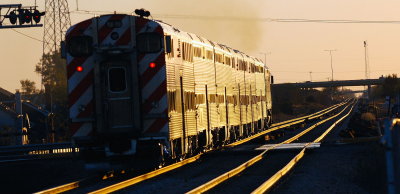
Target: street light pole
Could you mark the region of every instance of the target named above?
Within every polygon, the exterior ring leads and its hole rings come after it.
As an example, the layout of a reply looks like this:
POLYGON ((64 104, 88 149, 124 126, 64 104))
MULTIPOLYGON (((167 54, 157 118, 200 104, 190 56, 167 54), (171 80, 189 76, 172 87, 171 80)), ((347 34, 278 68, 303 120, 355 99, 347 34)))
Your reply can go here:
POLYGON ((259 53, 264 55, 264 64, 266 64, 266 58, 267 54, 271 54, 271 52, 263 53, 265 52, 261 52, 259 53))
POLYGON ((330 53, 331 63, 331 80, 332 82, 334 78, 333 75, 333 67, 332 52, 334 51, 338 51, 335 49, 331 50, 333 49, 329 50, 323 50, 329 52, 330 53))

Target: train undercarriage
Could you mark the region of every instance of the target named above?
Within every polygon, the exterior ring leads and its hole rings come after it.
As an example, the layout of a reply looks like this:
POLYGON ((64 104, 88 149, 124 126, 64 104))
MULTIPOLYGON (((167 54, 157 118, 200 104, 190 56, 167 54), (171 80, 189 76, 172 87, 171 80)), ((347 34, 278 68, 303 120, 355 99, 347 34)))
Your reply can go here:
POLYGON ((204 130, 197 135, 189 136, 185 139, 179 138, 168 141, 166 138, 154 138, 150 137, 136 138, 128 138, 124 136, 115 137, 111 139, 108 137, 85 139, 76 139, 75 142, 80 151, 79 152, 80 158, 85 161, 85 168, 89 171, 104 172, 113 170, 140 169, 152 169, 159 168, 198 154, 211 150, 217 149, 223 146, 245 138, 267 129, 271 126, 272 121, 271 112, 269 111, 267 118, 248 124, 234 126, 230 126, 227 131, 225 127, 211 129, 207 135, 207 130, 204 130))

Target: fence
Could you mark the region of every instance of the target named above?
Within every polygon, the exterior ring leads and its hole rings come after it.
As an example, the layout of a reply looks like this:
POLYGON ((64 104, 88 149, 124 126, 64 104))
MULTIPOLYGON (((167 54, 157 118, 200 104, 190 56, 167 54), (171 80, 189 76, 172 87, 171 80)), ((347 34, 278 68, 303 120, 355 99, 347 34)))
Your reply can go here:
POLYGON ((0 161, 13 161, 17 160, 38 159, 44 159, 58 157, 63 157, 74 156, 80 150, 74 147, 71 143, 55 143, 51 144, 34 144, 30 145, 12 146, 0 146, 0 161))

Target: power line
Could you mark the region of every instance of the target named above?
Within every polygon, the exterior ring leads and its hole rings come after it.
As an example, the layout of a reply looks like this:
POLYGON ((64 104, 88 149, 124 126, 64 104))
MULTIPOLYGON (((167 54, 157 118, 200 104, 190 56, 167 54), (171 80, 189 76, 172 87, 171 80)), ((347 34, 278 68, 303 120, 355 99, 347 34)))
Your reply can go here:
MULTIPOLYGON (((187 19, 210 20, 220 20, 243 21, 249 21, 268 22, 272 22, 295 23, 345 23, 343 24, 350 23, 354 23, 377 24, 400 24, 400 20, 365 20, 343 19, 318 19, 296 18, 248 18, 238 17, 216 16, 192 15, 165 14, 152 14, 155 18, 159 18, 182 19, 187 19)), ((89 10, 76 10, 69 13, 78 14, 102 14, 100 13, 106 14, 115 13, 111 11, 89 10)), ((132 14, 131 13, 119 12, 122 14, 132 14)))
POLYGON ((299 23, 354 23, 387 24, 400 24, 400 20, 362 20, 344 19, 338 20, 340 19, 332 19, 334 20, 326 19, 315 19, 293 18, 247 18, 237 17, 215 16, 211 16, 189 15, 179 15, 159 14, 155 14, 154 17, 164 18, 179 19, 190 19, 213 20, 225 20, 244 21, 248 21, 271 22, 276 22, 299 23))
POLYGON ((29 38, 43 43, 43 41, 39 39, 26 34, 21 32, 14 29, 10 29, 24 36, 29 38))
MULTIPOLYGON (((301 74, 305 73, 309 73, 309 71, 274 71, 272 72, 283 73, 301 73, 301 74)), ((366 71, 364 71, 335 71, 335 73, 362 73, 366 71)), ((397 69, 392 69, 394 70, 374 70, 374 72, 388 72, 397 71, 397 69)), ((312 71, 312 73, 319 73, 323 74, 330 73, 332 72, 318 72, 312 71)))
MULTIPOLYGON (((73 10, 75 11, 71 11, 68 13, 77 14, 87 14, 91 15, 102 14, 111 14, 115 12, 109 11, 98 11, 82 10, 73 10)), ((127 13, 121 13, 124 14, 129 14, 127 13)), ((122 12, 117 12, 120 13, 122 12)))
MULTIPOLYGON (((365 20, 343 19, 318 19, 296 18, 248 18, 238 17, 216 16, 194 15, 165 14, 152 14, 155 18, 159 18, 182 19, 187 19, 210 20, 219 20, 242 21, 247 21, 270 22, 294 23, 313 23, 348 24, 355 23, 364 24, 400 24, 400 20, 365 20)), ((80 14, 102 14, 100 13, 106 14, 115 13, 111 11, 89 10, 76 10, 69 13, 80 14)), ((128 13, 124 12, 118 12, 124 14, 131 14, 132 12, 128 13)))

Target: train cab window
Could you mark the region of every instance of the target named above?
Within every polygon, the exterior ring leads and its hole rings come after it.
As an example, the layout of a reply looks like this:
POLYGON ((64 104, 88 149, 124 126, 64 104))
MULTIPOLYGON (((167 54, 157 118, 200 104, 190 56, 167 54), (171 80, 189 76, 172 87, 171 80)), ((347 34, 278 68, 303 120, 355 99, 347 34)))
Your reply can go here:
POLYGON ((142 33, 138 35, 137 36, 137 48, 139 52, 142 52, 151 53, 160 51, 162 47, 162 37, 157 33, 142 33))
POLYGON ((114 68, 110 68, 108 72, 108 76, 109 90, 112 92, 124 92, 126 89, 126 79, 125 68, 119 67, 112 67, 114 68))
POLYGON ((174 52, 173 44, 173 40, 170 35, 165 35, 164 38, 164 48, 165 54, 166 52, 169 57, 173 57, 173 50, 174 52))
POLYGON ((74 57, 83 57, 91 55, 93 50, 92 47, 93 40, 92 39, 90 36, 73 36, 75 37, 71 37, 67 42, 67 47, 68 53, 74 57))

